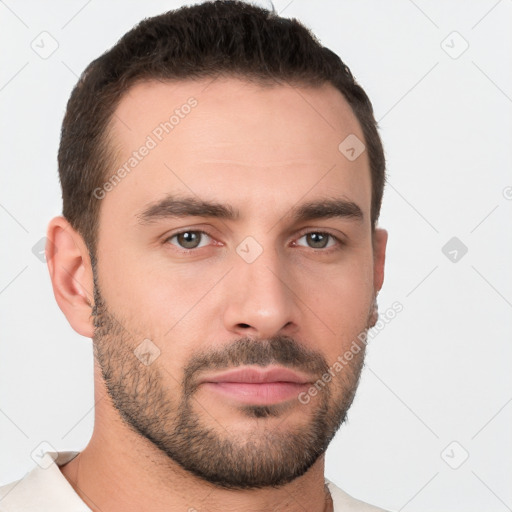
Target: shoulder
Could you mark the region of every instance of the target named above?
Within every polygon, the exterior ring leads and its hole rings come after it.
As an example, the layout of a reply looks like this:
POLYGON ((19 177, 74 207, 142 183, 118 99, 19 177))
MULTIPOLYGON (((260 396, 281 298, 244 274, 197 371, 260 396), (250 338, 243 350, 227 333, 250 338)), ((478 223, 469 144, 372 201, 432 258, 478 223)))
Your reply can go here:
POLYGON ((79 497, 61 472, 59 466, 68 462, 78 454, 78 452, 47 452, 41 456, 37 465, 22 478, 4 485, 0 487, 0 512, 91 512, 79 497))
POLYGON ((326 479, 326 482, 332 497, 334 512, 388 512, 383 509, 363 502, 354 498, 338 487, 333 483, 326 479))

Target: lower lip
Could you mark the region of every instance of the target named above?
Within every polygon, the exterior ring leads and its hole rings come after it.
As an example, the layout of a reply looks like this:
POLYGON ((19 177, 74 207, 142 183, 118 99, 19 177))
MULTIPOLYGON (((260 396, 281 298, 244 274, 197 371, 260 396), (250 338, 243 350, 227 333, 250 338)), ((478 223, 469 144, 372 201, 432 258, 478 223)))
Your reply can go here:
POLYGON ((285 382, 251 383, 239 382, 207 382, 202 385, 210 390, 234 399, 239 402, 256 405, 266 405, 273 404, 292 399, 297 399, 299 393, 307 388, 309 384, 304 384, 285 382))

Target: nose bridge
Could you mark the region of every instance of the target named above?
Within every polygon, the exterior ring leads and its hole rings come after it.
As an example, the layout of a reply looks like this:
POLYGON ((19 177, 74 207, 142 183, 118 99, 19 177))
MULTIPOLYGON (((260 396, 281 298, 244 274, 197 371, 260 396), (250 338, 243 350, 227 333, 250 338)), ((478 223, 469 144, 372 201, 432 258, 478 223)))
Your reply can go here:
POLYGON ((294 296, 287 282, 289 273, 282 255, 274 246, 269 244, 264 246, 252 237, 247 237, 237 247, 234 256, 234 268, 230 275, 228 299, 225 312, 225 319, 226 328, 240 331, 244 336, 250 333, 265 337, 269 337, 276 334, 290 323, 296 321, 297 307, 294 296))

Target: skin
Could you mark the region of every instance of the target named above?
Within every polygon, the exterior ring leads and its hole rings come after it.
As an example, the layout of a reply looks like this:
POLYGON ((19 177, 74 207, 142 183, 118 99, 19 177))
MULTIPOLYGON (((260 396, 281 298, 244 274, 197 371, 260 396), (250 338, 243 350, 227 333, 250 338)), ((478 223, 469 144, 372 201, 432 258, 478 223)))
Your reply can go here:
MULTIPOLYGON (((370 226, 371 182, 367 153, 350 162, 337 147, 351 133, 364 140, 360 126, 343 96, 329 84, 314 88, 279 86, 264 88, 232 78, 214 80, 139 83, 122 98, 110 128, 120 166, 173 111, 193 96, 199 104, 115 187, 104 196, 101 204, 97 257, 97 282, 102 298, 121 331, 101 337, 93 326, 98 314, 90 257, 82 237, 60 216, 52 220, 48 229, 47 259, 56 300, 74 330, 94 340, 97 349, 101 340, 111 340, 117 353, 129 353, 144 339, 152 340, 161 354, 149 367, 137 362, 142 380, 157 370, 170 401, 179 399, 185 366, 195 355, 222 350, 241 339, 266 340, 283 335, 332 364, 350 347, 353 340, 375 322, 374 300, 383 283, 387 232, 370 226), (138 214, 171 192, 230 205, 241 213, 237 220, 198 217, 165 218, 143 225, 138 214), (363 213, 362 219, 336 217, 296 223, 290 216, 293 207, 309 201, 335 197, 356 203, 363 213), (184 231, 207 231, 200 247, 183 254, 174 233, 184 231), (253 263, 247 263, 235 250, 248 235, 264 250, 253 263), (309 247, 307 232, 332 234, 344 243, 331 239, 326 250, 309 247)), ((187 471, 124 422, 107 389, 97 358, 95 362, 95 424, 92 439, 80 455, 60 470, 91 509, 111 512, 153 510, 264 511, 329 510, 332 505, 324 490, 324 455, 319 456, 306 473, 278 488, 228 489, 205 481, 187 471)), ((330 390, 314 396, 306 407, 295 398, 286 402, 276 416, 259 418, 246 414, 240 404, 202 386, 195 392, 191 407, 201 422, 220 435, 260 442, 265 433, 283 433, 283 438, 308 425, 323 403, 331 407, 355 391, 362 354, 328 384, 330 390)))

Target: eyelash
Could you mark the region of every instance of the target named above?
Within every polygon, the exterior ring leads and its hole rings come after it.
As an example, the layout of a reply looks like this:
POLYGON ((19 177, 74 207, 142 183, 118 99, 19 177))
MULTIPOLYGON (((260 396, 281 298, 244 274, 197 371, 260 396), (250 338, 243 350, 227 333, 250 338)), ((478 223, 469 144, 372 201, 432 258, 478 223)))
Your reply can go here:
MULTIPOLYGON (((298 239, 302 238, 310 234, 316 234, 325 235, 329 237, 335 241, 336 245, 331 247, 323 248, 308 248, 316 252, 321 252, 327 254, 340 249, 344 244, 344 242, 334 235, 328 232, 324 231, 315 230, 312 230, 301 233, 298 239)), ((172 239, 182 234, 187 233, 197 233, 208 236, 210 239, 214 240, 214 237, 206 231, 202 230, 193 230, 187 229, 175 233, 165 239, 163 243, 168 243, 172 239)), ((188 254, 197 251, 204 247, 200 247, 191 249, 185 249, 171 243, 180 253, 188 254)))

